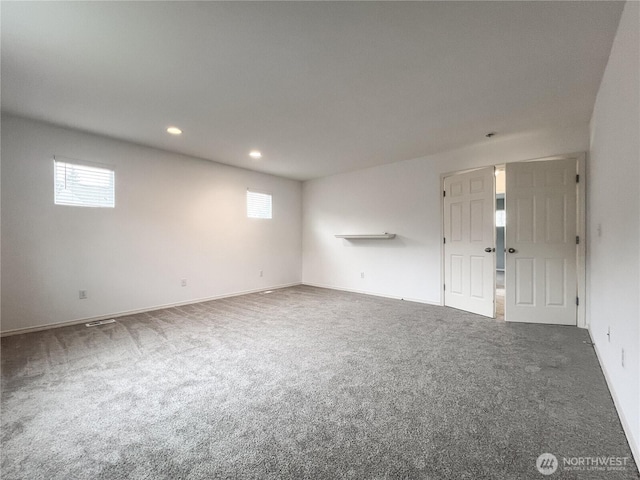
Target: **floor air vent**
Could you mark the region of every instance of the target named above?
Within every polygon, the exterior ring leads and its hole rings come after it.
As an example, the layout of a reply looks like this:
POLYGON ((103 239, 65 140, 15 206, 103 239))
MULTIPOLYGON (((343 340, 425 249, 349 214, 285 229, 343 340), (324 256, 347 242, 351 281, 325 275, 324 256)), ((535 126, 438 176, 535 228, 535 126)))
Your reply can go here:
POLYGON ((85 324, 87 328, 88 327, 91 327, 108 324, 114 323, 116 322, 115 319, 108 319, 106 320, 102 320, 90 322, 85 324))

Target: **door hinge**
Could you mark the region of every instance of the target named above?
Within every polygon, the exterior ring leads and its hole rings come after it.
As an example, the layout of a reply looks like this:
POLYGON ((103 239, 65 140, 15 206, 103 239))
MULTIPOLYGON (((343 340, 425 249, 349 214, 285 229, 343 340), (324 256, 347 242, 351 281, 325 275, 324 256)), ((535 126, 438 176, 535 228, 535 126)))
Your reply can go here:
POLYGON ((576 305, 579 306, 579 297, 576 297, 576 305))
POLYGON ((580 177, 580 176, 578 173, 576 176, 576 183, 579 183, 580 177))
POLYGON ((576 244, 578 244, 579 246, 580 242, 580 237, 578 236, 576 236, 576 244))
POLYGON ((446 291, 446 284, 443 284, 443 291, 446 291))
POLYGON ((443 197, 446 197, 446 191, 443 191, 443 197))
POLYGON ((446 244, 446 238, 447 237, 443 238, 443 243, 446 244))

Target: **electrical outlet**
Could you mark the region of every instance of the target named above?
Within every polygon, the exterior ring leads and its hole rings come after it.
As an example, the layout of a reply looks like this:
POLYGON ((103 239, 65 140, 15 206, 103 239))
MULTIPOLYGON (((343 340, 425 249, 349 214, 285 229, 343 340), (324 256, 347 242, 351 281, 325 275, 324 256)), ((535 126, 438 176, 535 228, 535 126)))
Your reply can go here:
POLYGON ((186 287, 187 285, 187 279, 182 279, 181 281, 181 285, 182 287, 186 287))
POLYGON ((79 299, 86 299, 88 298, 88 294, 87 290, 79 290, 79 299))
POLYGON ((366 273, 362 272, 361 272, 360 276, 361 274, 361 279, 364 279, 365 278, 365 274, 366 273))
POLYGON ((263 277, 263 270, 260 270, 259 273, 259 277, 263 277))
POLYGON ((624 369, 625 365, 625 353, 624 348, 621 348, 621 365, 624 369))

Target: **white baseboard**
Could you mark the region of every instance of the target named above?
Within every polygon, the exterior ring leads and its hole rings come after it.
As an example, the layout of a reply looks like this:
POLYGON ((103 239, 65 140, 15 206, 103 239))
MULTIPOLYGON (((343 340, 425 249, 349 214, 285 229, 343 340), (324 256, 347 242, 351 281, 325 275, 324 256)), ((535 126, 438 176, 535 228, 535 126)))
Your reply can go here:
POLYGON ((302 282, 302 285, 306 285, 316 287, 329 289, 334 290, 368 295, 399 300, 401 300, 430 305, 441 306, 442 304, 438 302, 421 299, 410 298, 408 297, 403 297, 373 292, 363 290, 351 289, 316 283, 302 282))
POLYGON ((174 307, 204 302, 213 300, 238 296, 270 290, 274 290, 294 286, 301 285, 299 282, 284 284, 265 287, 208 297, 160 305, 96 316, 77 319, 68 321, 16 329, 5 331, 0 333, 0 337, 9 336, 58 328, 107 319, 116 318, 174 307))
POLYGON ((606 382, 624 431, 631 449, 637 467, 640 472, 640 445, 634 437, 630 424, 627 420, 623 410, 620 406, 620 402, 618 398, 612 382, 602 358, 597 345, 593 340, 593 336, 589 327, 588 329, 589 336, 593 345, 596 356, 603 372, 606 382))

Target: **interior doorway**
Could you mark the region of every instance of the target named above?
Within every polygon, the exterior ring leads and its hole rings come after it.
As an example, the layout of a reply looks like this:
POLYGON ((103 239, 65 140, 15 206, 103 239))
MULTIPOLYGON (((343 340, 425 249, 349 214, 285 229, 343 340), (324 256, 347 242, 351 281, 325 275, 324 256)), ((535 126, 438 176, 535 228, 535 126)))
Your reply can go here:
POLYGON ((497 165, 495 168, 495 192, 496 196, 495 205, 495 246, 496 268, 495 297, 495 301, 496 319, 504 321, 505 317, 505 229, 506 223, 505 208, 506 178, 504 165, 497 165))
POLYGON ((584 170, 584 155, 567 155, 443 174, 443 304, 505 321, 585 326, 578 296, 584 291, 584 242, 579 242, 584 229, 584 192, 579 182, 584 170))

